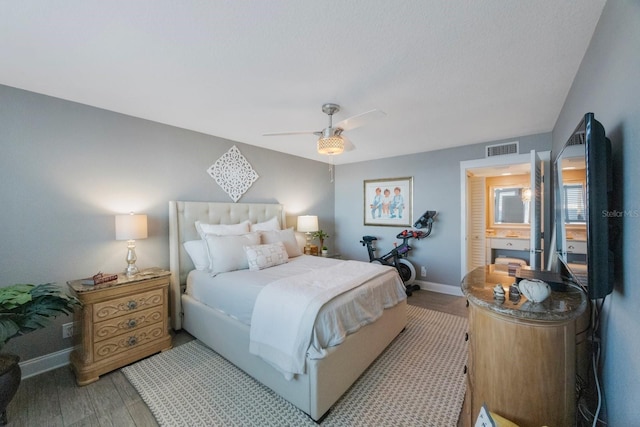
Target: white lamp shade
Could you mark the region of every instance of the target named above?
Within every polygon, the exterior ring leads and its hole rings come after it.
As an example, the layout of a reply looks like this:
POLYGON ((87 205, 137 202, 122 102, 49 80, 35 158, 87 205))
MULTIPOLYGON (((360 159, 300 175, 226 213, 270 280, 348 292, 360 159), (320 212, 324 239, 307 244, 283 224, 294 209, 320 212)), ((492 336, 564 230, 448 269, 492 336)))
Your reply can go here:
POLYGON ((129 214, 127 215, 116 215, 115 220, 116 236, 116 240, 133 240, 148 238, 147 229, 147 215, 139 214, 129 214))
POLYGON ((297 232, 313 232, 318 231, 318 217, 311 215, 306 215, 297 217, 297 232))

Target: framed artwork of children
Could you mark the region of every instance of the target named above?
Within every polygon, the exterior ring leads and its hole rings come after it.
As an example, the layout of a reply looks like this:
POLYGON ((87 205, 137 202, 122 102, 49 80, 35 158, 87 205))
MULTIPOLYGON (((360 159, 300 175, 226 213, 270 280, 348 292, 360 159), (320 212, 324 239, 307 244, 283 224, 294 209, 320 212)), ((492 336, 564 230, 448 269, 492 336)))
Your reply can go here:
POLYGON ((392 226, 407 227, 412 225, 412 195, 413 177, 404 177, 399 178, 364 180, 364 225, 392 226))

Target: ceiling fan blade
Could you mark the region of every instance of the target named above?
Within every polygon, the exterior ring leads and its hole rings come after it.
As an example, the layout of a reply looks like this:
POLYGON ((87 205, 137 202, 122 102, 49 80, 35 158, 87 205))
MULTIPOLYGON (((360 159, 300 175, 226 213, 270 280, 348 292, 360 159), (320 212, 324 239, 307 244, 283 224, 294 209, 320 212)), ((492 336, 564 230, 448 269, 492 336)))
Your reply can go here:
POLYGON ((351 141, 351 140, 343 135, 341 135, 342 138, 344 142, 344 145, 345 151, 351 151, 355 149, 356 148, 355 146, 351 141))
POLYGON ((387 115, 383 111, 376 109, 357 115, 351 117, 341 121, 333 127, 341 128, 346 131, 360 127, 369 122, 378 120, 383 118, 387 115))
POLYGON ((318 131, 291 131, 289 132, 282 132, 264 133, 263 136, 280 136, 295 135, 310 134, 314 134, 318 135, 322 133, 318 131))

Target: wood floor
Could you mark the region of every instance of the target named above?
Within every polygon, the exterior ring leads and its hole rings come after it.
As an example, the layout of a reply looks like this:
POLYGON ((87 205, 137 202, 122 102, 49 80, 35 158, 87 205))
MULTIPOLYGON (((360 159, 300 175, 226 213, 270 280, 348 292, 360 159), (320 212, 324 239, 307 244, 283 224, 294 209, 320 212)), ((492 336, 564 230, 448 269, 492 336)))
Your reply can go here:
MULTIPOLYGON (((137 392, 130 384, 124 375, 118 370, 103 376, 98 381, 83 387, 78 387, 70 368, 66 366, 22 381, 19 390, 7 409, 8 426, 50 427, 55 426, 115 426, 119 427, 130 426, 157 426, 155 419, 137 392)), ((461 316, 467 315, 465 298, 419 290, 407 299, 409 304, 461 316)), ((174 338, 174 347, 193 339, 188 333, 180 332, 174 338)))

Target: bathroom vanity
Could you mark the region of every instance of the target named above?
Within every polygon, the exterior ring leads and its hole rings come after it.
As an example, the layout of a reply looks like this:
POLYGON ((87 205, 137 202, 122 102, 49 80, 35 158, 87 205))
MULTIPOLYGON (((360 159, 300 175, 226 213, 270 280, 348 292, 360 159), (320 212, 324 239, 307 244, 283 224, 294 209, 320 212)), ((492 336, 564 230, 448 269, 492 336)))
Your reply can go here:
POLYGON ((503 256, 521 259, 526 261, 529 259, 530 245, 530 241, 529 237, 486 237, 486 265, 494 264, 496 257, 503 256))

